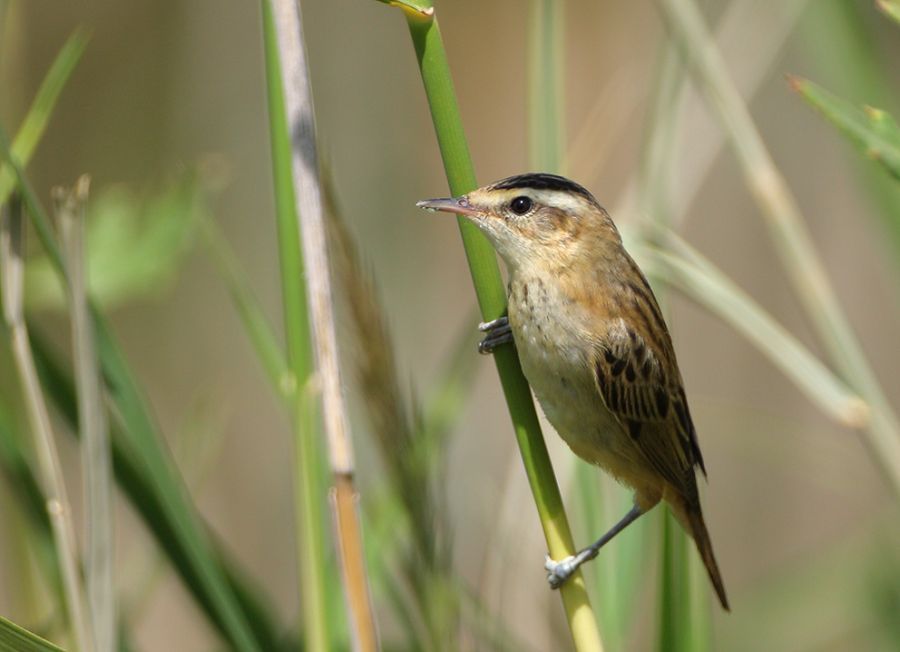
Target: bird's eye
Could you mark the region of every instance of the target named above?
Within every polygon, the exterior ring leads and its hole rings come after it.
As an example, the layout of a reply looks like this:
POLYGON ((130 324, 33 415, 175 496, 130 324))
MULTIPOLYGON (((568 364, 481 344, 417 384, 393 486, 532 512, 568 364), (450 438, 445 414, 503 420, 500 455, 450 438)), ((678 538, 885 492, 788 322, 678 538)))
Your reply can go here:
POLYGON ((526 196, 520 196, 515 198, 514 198, 510 204, 510 208, 512 212, 520 216, 524 215, 530 211, 533 205, 532 200, 526 196))

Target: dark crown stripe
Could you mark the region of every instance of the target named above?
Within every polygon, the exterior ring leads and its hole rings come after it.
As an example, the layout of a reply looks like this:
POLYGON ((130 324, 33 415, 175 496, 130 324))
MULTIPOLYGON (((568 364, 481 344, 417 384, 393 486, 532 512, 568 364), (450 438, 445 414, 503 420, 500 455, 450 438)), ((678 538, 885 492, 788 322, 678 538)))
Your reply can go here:
POLYGON ((491 189, 498 190, 525 189, 561 191, 575 193, 583 196, 591 201, 596 202, 592 194, 582 186, 562 176, 544 173, 529 173, 520 175, 509 177, 492 184, 491 189))

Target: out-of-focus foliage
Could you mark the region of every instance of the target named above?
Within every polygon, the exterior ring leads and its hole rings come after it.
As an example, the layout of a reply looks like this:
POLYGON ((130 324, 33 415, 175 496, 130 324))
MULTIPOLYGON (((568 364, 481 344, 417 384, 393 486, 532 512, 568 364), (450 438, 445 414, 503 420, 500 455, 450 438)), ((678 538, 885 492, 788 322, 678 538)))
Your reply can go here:
POLYGON ((0 652, 62 652, 62 649, 27 630, 0 616, 0 652))
POLYGON ((866 156, 880 163, 889 174, 900 181, 900 128, 892 116, 882 110, 870 107, 858 108, 848 101, 838 97, 813 82, 795 77, 790 77, 791 86, 808 102, 819 111, 855 143, 866 156))
MULTIPOLYGON (((192 245, 198 220, 207 213, 205 191, 200 175, 189 173, 157 193, 142 197, 124 186, 114 186, 101 191, 90 204, 86 248, 90 296, 106 310, 138 296, 163 293, 176 279, 179 267, 192 245)), ((43 255, 30 259, 26 272, 27 284, 26 288, 27 306, 31 309, 62 309, 67 304, 59 278, 47 257, 43 255)))
MULTIPOLYGON (((27 164, 46 130, 47 124, 62 91, 79 61, 87 45, 88 39, 86 33, 81 29, 77 29, 69 38, 59 52, 53 64, 45 76, 41 85, 11 146, 11 152, 18 162, 23 165, 27 164)), ((14 174, 10 167, 5 164, 0 167, 0 203, 6 202, 15 184, 14 174)))
POLYGON ((896 0, 877 0, 878 7, 886 14, 898 23, 900 23, 900 3, 896 0))
MULTIPOLYGON (((276 281, 268 155, 263 126, 262 40, 254 41, 257 22, 221 6, 211 22, 200 4, 153 22, 153 2, 138 1, 141 29, 124 32, 103 22, 108 0, 49 19, 24 2, 0 0, 0 117, 19 127, 12 150, 38 196, 86 171, 99 181, 87 224, 92 295, 103 311, 146 297, 178 296, 131 306, 112 323, 98 313, 113 418, 117 481, 140 519, 120 519, 121 535, 159 553, 139 571, 159 585, 138 610, 120 610, 123 634, 154 650, 158 641, 200 636, 204 646, 297 650, 309 628, 306 586, 297 594, 291 569, 305 565, 310 536, 290 523, 306 509, 285 477, 307 477, 290 454, 284 406, 302 391, 311 403, 316 384, 296 374, 289 347, 303 342, 306 317, 300 257, 289 258, 276 281), (211 347, 190 360, 191 382, 233 391, 222 447, 208 485, 186 489, 166 454, 163 424, 184 422, 171 375, 187 376, 178 346, 196 346, 211 347), (172 284, 190 256, 198 222, 211 226, 209 244, 253 347, 209 336, 228 332, 230 308, 203 276, 172 284), (181 160, 199 160, 212 148, 238 169, 227 205, 208 205, 201 174, 175 173, 181 160), (154 99, 118 112, 136 133, 165 144, 151 152, 106 138, 110 107, 138 89, 154 99), (83 21, 95 34, 71 87, 62 92, 87 41, 77 31, 57 54, 58 40, 83 21), (177 337, 147 337, 134 315, 179 325, 177 337), (258 400, 258 363, 268 371, 275 410, 258 400), (211 312, 185 317, 184 306, 202 304, 211 312), (152 67, 170 54, 185 66, 152 67), (282 335, 272 316, 280 310, 287 315, 282 335), (122 33, 137 35, 122 58, 122 33), (241 56, 221 66, 223 51, 241 56), (227 49, 210 35, 228 34, 227 49), (286 634, 279 621, 299 620, 286 634), (110 334, 123 334, 121 351, 110 334)), ((897 519, 892 500, 854 437, 867 412, 808 332, 767 246, 735 241, 755 215, 729 164, 688 167, 681 155, 717 129, 708 121, 695 130, 668 99, 640 121, 653 80, 650 52, 661 43, 650 5, 578 2, 555 8, 563 19, 552 23, 533 13, 529 33, 551 37, 549 57, 524 35, 525 9, 510 2, 493 3, 511 20, 493 21, 486 3, 438 3, 451 61, 442 84, 453 74, 481 182, 520 170, 536 136, 526 125, 558 132, 571 123, 592 166, 574 165, 571 151, 527 164, 543 170, 569 159, 569 173, 610 203, 650 127, 662 126, 673 152, 644 149, 660 175, 640 192, 643 200, 695 173, 691 226, 682 233, 703 261, 667 238, 625 243, 651 278, 672 284, 672 329, 705 451, 712 459, 706 503, 735 612, 703 611, 696 637, 687 634, 686 599, 707 594, 659 568, 660 521, 649 520, 616 540, 586 571, 606 649, 750 650, 899 649, 897 533, 882 530, 897 519), (658 637, 660 605, 683 626, 658 637), (741 337, 725 340, 708 312, 723 318, 741 337), (619 92, 611 68, 622 70, 630 93, 619 92), (554 89, 534 108, 528 92, 554 89), (683 304, 676 293, 695 298, 700 310, 683 304), (758 364, 760 350, 776 365, 758 364)), ((359 482, 367 559, 385 649, 529 649, 562 649, 571 643, 555 595, 542 586, 540 532, 527 493, 496 383, 472 348, 474 328, 452 338, 470 293, 452 227, 422 227, 412 202, 444 187, 427 118, 405 35, 395 42, 383 7, 338 2, 309 4, 309 57, 325 141, 352 232, 359 235, 352 275, 341 284, 347 299, 344 358, 360 375, 359 482), (372 51, 392 68, 366 70, 372 51), (336 17, 349 38, 330 39, 336 17), (366 99, 362 109, 347 101, 346 89, 366 99), (377 293, 369 267, 385 285, 377 293)), ((881 205, 892 230, 900 214, 851 173, 896 191, 899 130, 888 114, 860 108, 865 101, 892 111, 895 26, 873 10, 873 0, 813 2, 794 31, 803 0, 775 3, 703 3, 703 17, 718 38, 693 40, 723 53, 728 73, 760 80, 742 99, 807 215, 811 236, 892 402, 897 379, 883 333, 897 321, 893 304, 866 302, 894 290, 895 278, 873 276, 882 260, 861 258, 873 223, 840 218, 830 206, 881 205), (846 161, 804 134, 804 126, 840 139, 801 106, 790 115, 791 99, 779 75, 786 60, 841 96, 801 81, 803 96, 878 164, 871 165, 849 147, 846 161), (779 32, 766 53, 729 51, 727 22, 734 13, 749 44, 779 32), (839 166, 846 184, 821 183, 827 166, 839 166), (822 50, 801 56, 797 44, 814 44, 822 50), (798 138, 776 140, 788 128, 798 138)), ((0 340, 0 499, 14 506, 0 534, 2 578, 30 573, 44 602, 58 604, 58 569, 44 501, 34 476, 18 391, 6 370, 6 342, 0 340)), ((72 433, 76 422, 68 360, 51 344, 67 338, 62 291, 36 237, 30 241, 27 304, 43 385, 63 431, 72 433)), ((587 543, 625 508, 630 498, 592 466, 580 465, 575 543, 587 543)), ((344 649, 350 640, 327 517, 321 523, 330 649, 344 649)), ((17 585, 0 593, 12 619, 49 638, 65 637, 59 608, 34 609, 17 585)), ((432 15, 428 0, 393 0, 415 22, 432 15)), ((290 143, 273 132, 274 176, 291 173, 276 160, 290 153, 290 143)), ((0 199, 24 176, 8 165, 0 173, 0 199)), ((644 205, 648 217, 664 217, 672 192, 644 205)), ((299 235, 281 229, 277 247, 293 257, 299 235)), ((563 448, 553 459, 567 497, 565 466, 573 457, 563 448)), ((189 479, 197 469, 176 443, 173 457, 189 479)), ((900 17, 898 0, 877 1, 887 16, 900 17)), ((693 560, 692 547, 672 561, 693 560)))

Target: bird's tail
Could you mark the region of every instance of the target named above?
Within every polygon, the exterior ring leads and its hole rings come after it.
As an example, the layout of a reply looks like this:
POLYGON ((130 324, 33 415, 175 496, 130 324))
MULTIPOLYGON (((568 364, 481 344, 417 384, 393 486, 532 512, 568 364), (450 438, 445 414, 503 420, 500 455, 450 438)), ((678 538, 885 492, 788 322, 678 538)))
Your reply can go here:
POLYGON ((681 511, 682 521, 693 537, 712 584, 722 606, 726 611, 730 611, 723 580, 714 555, 711 540, 704 521, 699 505, 693 506, 689 505, 681 511))

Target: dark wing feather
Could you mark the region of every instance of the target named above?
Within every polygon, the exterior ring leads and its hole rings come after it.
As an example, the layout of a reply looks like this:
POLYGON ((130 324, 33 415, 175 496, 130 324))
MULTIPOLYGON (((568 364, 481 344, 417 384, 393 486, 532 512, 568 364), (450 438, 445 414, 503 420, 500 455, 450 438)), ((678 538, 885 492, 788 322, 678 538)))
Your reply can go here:
POLYGON ((629 285, 626 292, 631 305, 622 307, 622 319, 614 321, 595 349, 594 368, 597 386, 606 406, 617 418, 649 463, 675 487, 687 489, 686 477, 696 465, 706 474, 670 338, 656 301, 644 278, 634 265, 643 283, 629 285))

